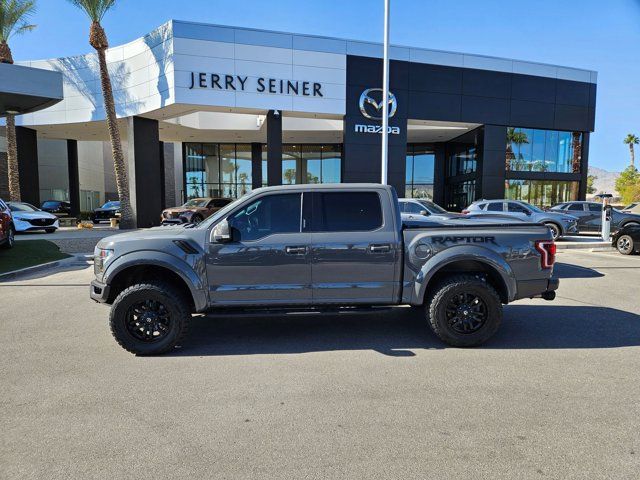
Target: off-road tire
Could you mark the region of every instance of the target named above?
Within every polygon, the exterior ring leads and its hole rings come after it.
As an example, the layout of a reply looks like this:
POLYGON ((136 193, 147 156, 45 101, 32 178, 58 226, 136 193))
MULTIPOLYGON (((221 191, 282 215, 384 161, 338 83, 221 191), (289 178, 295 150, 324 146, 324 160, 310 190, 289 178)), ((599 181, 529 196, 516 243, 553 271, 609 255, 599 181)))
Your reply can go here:
POLYGON ((432 331, 446 344, 456 347, 471 347, 480 345, 490 339, 497 331, 501 325, 503 313, 502 305, 499 295, 491 285, 481 279, 471 275, 452 275, 441 280, 430 292, 425 302, 426 314, 432 331), (462 293, 470 293, 477 296, 484 302, 487 312, 487 317, 483 325, 476 331, 472 333, 457 333, 448 323, 446 313, 447 304, 452 298, 462 293))
POLYGON ((9 228, 9 231, 6 240, 0 246, 0 248, 6 249, 10 249, 14 246, 15 240, 15 229, 12 224, 9 228))
POLYGON ((620 254, 625 255, 631 255, 634 251, 635 247, 634 242, 631 236, 627 235, 621 235, 616 241, 616 248, 620 254))
POLYGON ((562 233, 560 228, 557 224, 550 222, 548 222, 543 225, 547 226, 551 230, 553 238, 554 241, 559 239, 562 235, 562 233))
POLYGON ((147 355, 159 355, 172 350, 181 343, 187 334, 191 317, 191 311, 189 303, 183 294, 170 285, 162 282, 150 282, 131 286, 122 291, 116 298, 111 308, 109 321, 112 334, 120 346, 131 353, 142 356, 147 355), (164 338, 150 343, 145 342, 134 337, 128 330, 126 326, 127 316, 130 307, 138 301, 152 300, 162 303, 169 312, 170 318, 169 331, 164 338))

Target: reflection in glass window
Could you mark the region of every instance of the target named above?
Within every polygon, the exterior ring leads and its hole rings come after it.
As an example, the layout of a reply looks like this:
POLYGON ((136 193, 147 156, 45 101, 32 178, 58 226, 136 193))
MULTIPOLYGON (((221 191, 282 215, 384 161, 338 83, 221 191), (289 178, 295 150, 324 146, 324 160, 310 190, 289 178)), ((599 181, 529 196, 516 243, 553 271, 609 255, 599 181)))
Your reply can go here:
POLYGON ((526 202, 540 207, 551 206, 559 203, 573 201, 577 200, 577 192, 578 182, 569 181, 535 180, 506 180, 505 193, 507 199, 527 201, 526 202))
POLYGON ((453 151, 448 154, 447 161, 447 175, 450 177, 468 174, 476 172, 477 168, 477 152, 474 145, 459 143, 461 144, 452 144, 453 151))
POLYGON ((435 154, 430 147, 422 145, 408 145, 406 161, 405 197, 410 198, 422 198, 433 199, 434 168, 435 160, 435 154))
POLYGON ((528 129, 509 127, 507 131, 506 160, 506 170, 518 171, 551 172, 572 173, 580 173, 582 145, 582 132, 574 132, 528 129))
POLYGON ((282 184, 304 184, 337 183, 341 182, 341 145, 283 145, 282 180, 282 184))
POLYGON ((460 211, 470 205, 475 199, 476 193, 476 180, 470 180, 454 183, 449 185, 446 191, 446 209, 450 211, 460 211))

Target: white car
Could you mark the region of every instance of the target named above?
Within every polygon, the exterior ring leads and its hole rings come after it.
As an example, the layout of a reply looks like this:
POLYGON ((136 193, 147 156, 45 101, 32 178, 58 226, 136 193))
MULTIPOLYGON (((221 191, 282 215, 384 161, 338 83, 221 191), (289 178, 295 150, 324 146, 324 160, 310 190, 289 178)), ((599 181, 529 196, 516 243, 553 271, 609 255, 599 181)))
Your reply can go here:
POLYGON ((43 230, 47 233, 54 233, 59 227, 59 219, 54 215, 43 211, 27 203, 21 202, 7 202, 7 205, 11 211, 16 232, 22 232, 43 230))

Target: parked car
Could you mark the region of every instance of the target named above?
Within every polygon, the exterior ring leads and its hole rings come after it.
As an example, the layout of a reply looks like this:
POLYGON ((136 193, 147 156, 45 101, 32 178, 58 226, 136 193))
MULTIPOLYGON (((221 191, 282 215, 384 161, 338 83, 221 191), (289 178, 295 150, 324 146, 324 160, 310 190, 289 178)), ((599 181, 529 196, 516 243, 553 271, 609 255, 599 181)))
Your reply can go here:
POLYGON ((218 311, 246 313, 251 306, 274 313, 293 310, 334 311, 338 308, 365 309, 375 306, 409 305, 424 308, 424 317, 438 337, 447 344, 460 347, 476 346, 491 338, 501 325, 502 305, 523 298, 540 297, 551 301, 560 282, 552 276, 556 248, 548 227, 530 223, 496 224, 482 223, 462 218, 457 225, 402 226, 397 198, 393 187, 375 184, 341 185, 322 184, 269 187, 255 190, 232 203, 194 227, 170 226, 110 236, 99 241, 94 253, 94 277, 89 290, 93 300, 111 305, 110 326, 116 341, 128 351, 142 356, 167 352, 184 340, 192 314, 218 311))
POLYGON ((120 201, 111 201, 107 202, 99 208, 95 209, 92 214, 92 220, 95 225, 102 222, 110 222, 111 218, 120 218, 120 201))
POLYGON ((537 223, 542 223, 551 229, 554 240, 566 235, 578 232, 577 227, 577 217, 576 217, 559 212, 545 211, 526 202, 513 200, 499 199, 494 200, 479 200, 473 203, 462 212, 468 214, 499 214, 509 216, 530 222, 537 223))
MULTIPOLYGON (((581 232, 600 232, 602 227, 602 203, 583 201, 572 201, 558 204, 552 207, 550 211, 566 213, 578 218, 578 230, 581 232)), ((640 225, 640 214, 623 212, 612 208, 611 231, 614 232, 630 224, 640 225)))
POLYGON ((461 218, 474 219, 478 219, 487 217, 491 217, 491 221, 525 221, 511 216, 503 215, 496 212, 491 214, 485 213, 481 215, 471 212, 466 215, 461 213, 449 212, 435 203, 429 200, 423 199, 401 198, 399 202, 401 214, 403 221, 420 221, 426 219, 430 219, 437 222, 441 222, 443 220, 461 218))
POLYGON ((71 205, 69 202, 56 200, 47 200, 41 204, 41 210, 51 213, 58 216, 67 216, 71 214, 71 205))
POLYGON ((624 255, 629 255, 633 253, 640 253, 640 225, 628 224, 627 225, 618 230, 612 237, 612 244, 618 251, 620 253, 624 255))
POLYGON ((54 233, 59 227, 59 220, 55 215, 41 210, 30 204, 23 202, 6 202, 11 211, 16 232, 22 232, 43 230, 47 233, 54 233))
POLYGON ((640 214, 640 202, 634 202, 627 206, 622 209, 621 211, 625 213, 633 213, 640 214))
POLYGON ((189 223, 198 224, 211 215, 232 202, 234 200, 227 198, 195 198, 187 201, 183 206, 168 208, 163 211, 161 215, 161 221, 163 224, 182 223, 189 223))
POLYGON ((0 199, 0 248, 12 248, 15 241, 15 225, 14 227, 11 211, 5 202, 0 199))

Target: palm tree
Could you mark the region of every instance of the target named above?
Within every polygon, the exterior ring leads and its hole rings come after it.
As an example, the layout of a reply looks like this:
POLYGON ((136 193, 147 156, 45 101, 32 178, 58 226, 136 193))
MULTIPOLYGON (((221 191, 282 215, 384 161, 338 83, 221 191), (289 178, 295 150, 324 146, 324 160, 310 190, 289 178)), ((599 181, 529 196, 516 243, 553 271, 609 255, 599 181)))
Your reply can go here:
POLYGON ((511 164, 516 158, 513 149, 513 145, 517 145, 528 144, 529 142, 528 138, 526 133, 519 131, 512 127, 508 127, 507 130, 506 160, 506 170, 510 170, 511 164))
POLYGON ((135 224, 132 213, 129 194, 129 185, 115 109, 115 105, 111 82, 106 59, 106 51, 109 45, 106 33, 100 23, 104 16, 115 4, 117 0, 68 0, 88 15, 92 23, 90 28, 89 43, 97 52, 99 63, 101 83, 106 114, 106 120, 112 148, 112 153, 118 194, 121 205, 121 228, 133 228, 135 224))
POLYGON ((636 145, 640 143, 640 138, 634 134, 629 133, 625 138, 623 142, 629 145, 630 153, 630 165, 635 168, 635 160, 634 145, 636 145))
MULTIPOLYGON (((33 30, 35 26, 28 23, 28 19, 36 10, 35 0, 0 0, 0 63, 4 63, 13 64, 13 60, 11 50, 8 44, 9 39, 14 35, 21 34, 33 30)), ((21 201, 17 153, 17 146, 15 124, 15 114, 11 113, 6 113, 7 152, 9 195, 12 201, 21 201)))

